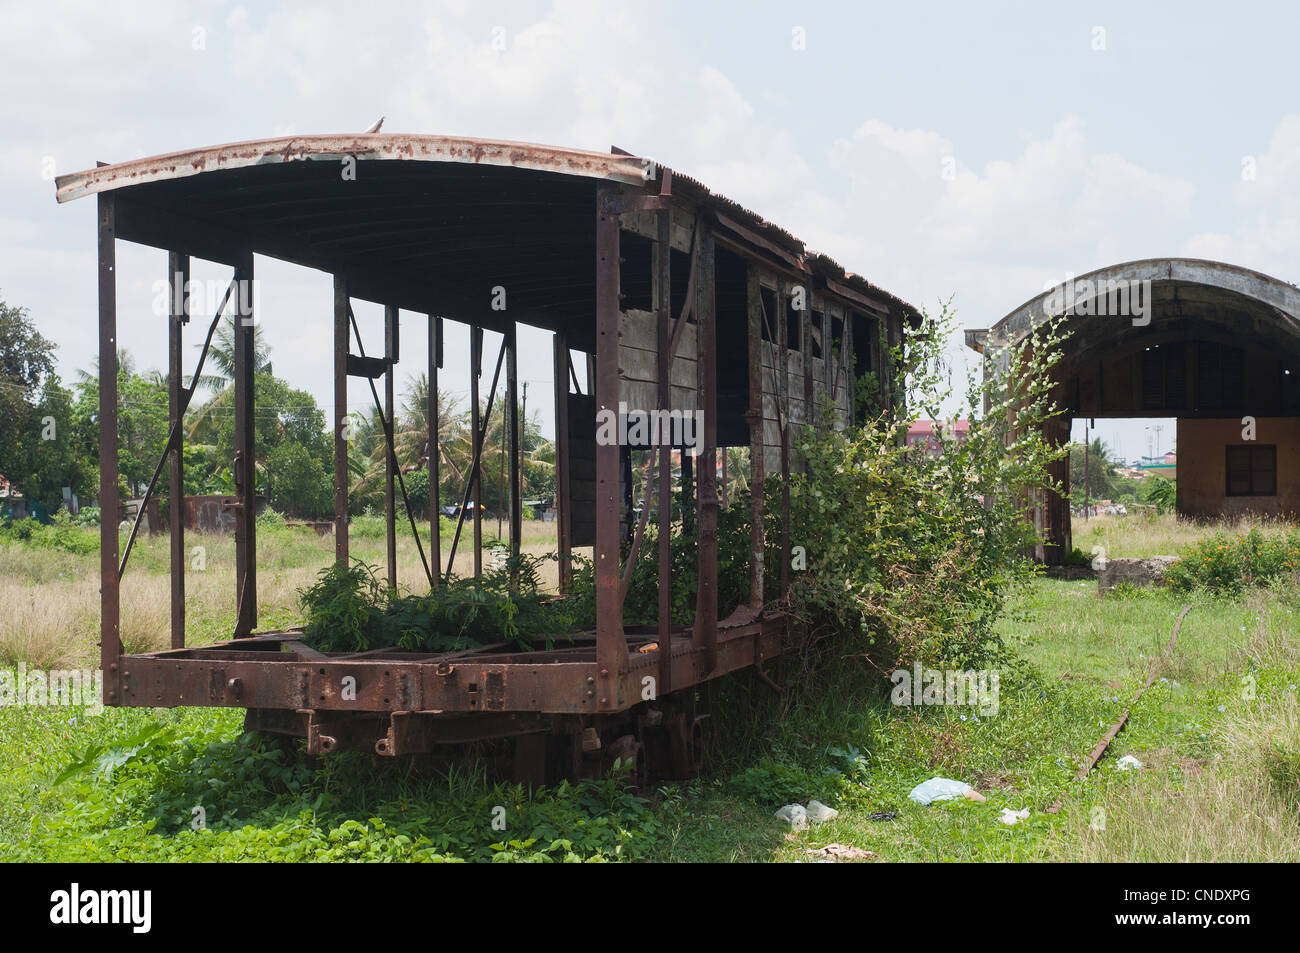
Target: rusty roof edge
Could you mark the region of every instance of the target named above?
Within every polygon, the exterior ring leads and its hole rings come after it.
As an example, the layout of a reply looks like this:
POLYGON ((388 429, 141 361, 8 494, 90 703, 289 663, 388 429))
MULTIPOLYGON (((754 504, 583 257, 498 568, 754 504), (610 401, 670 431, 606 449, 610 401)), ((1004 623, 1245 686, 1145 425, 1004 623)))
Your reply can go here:
MULTIPOLYGON (((417 134, 361 133, 286 136, 206 147, 131 160, 55 177, 56 199, 60 204, 90 195, 152 182, 182 178, 212 171, 300 161, 339 161, 345 156, 377 160, 452 162, 522 168, 608 180, 643 187, 647 184, 647 160, 620 151, 608 153, 513 141, 417 134)), ((876 298, 901 311, 915 327, 920 322, 920 312, 913 306, 849 271, 827 256, 809 251, 801 240, 765 218, 685 174, 672 169, 674 188, 707 208, 734 216, 762 239, 786 250, 804 272, 833 279, 861 294, 876 298)))
POLYGON ((131 160, 56 177, 56 201, 63 203, 89 195, 151 182, 181 178, 210 171, 298 161, 324 160, 337 161, 349 155, 370 160, 399 160, 464 163, 508 166, 597 178, 637 185, 644 185, 646 174, 641 158, 513 141, 438 136, 376 133, 370 134, 292 136, 232 143, 131 160))

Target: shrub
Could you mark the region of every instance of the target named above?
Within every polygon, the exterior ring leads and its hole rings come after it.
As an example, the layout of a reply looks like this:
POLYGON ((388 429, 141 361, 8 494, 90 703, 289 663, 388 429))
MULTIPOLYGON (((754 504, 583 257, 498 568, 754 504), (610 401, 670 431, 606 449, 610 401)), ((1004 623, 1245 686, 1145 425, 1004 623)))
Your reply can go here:
MULTIPOLYGON (((1046 468, 1066 452, 1047 443, 1041 426, 1059 412, 1051 402, 1049 371, 1059 356, 1059 337, 1051 326, 1004 358, 1017 374, 969 380, 965 405, 970 428, 962 443, 944 435, 940 455, 934 457, 906 446, 904 439, 912 414, 922 411, 936 418, 950 396, 943 383, 949 374, 941 353, 954 319, 946 304, 938 321, 913 343, 908 354, 895 350, 891 359, 898 368, 898 388, 907 387, 910 404, 881 414, 861 429, 837 431, 827 416, 821 429, 808 428, 800 448, 808 467, 791 481, 792 544, 802 546, 807 570, 793 572, 793 601, 816 623, 831 631, 860 633, 862 653, 886 670, 918 662, 978 668, 1006 654, 992 627, 1012 586, 1026 582, 1036 570, 1025 556, 1037 540, 1032 525, 1023 517, 1025 495, 1055 486, 1046 468)), ((775 577, 780 564, 773 560, 768 574, 775 577)))
POLYGON ((1219 532, 1194 544, 1184 552, 1181 559, 1169 568, 1167 578, 1169 585, 1180 592, 1199 588, 1235 596, 1247 588, 1269 585, 1283 576, 1300 571, 1300 530, 1266 535, 1257 527, 1245 533, 1235 535, 1219 532))
POLYGON ((303 642, 323 652, 350 652, 397 646, 410 651, 452 651, 511 640, 524 650, 538 647, 538 642, 550 648, 556 638, 569 637, 575 625, 570 606, 541 592, 540 564, 547 558, 521 554, 485 571, 481 578, 456 578, 425 594, 400 596, 377 577, 374 569, 357 561, 352 567, 332 566, 320 572, 318 582, 300 595, 307 616, 303 642))

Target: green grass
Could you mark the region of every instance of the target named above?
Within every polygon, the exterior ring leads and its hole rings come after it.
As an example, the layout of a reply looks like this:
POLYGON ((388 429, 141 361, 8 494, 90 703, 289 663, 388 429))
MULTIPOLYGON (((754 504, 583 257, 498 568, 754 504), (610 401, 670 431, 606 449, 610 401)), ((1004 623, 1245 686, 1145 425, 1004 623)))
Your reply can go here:
MULTIPOLYGON (((977 718, 973 708, 892 707, 887 682, 842 642, 787 661, 783 675, 795 688, 782 697, 748 673, 728 677, 717 687, 708 776, 633 796, 615 782, 588 782, 535 793, 487 779, 497 749, 480 747, 450 766, 347 754, 309 762, 241 739, 241 711, 191 709, 167 712, 0 707, 0 859, 796 861, 829 842, 862 847, 884 861, 1300 860, 1300 592, 1290 582, 1235 598, 1140 589, 1098 596, 1096 584, 1040 579, 1016 597, 999 627, 1017 662, 1003 666, 997 715, 977 718), (126 762, 107 779, 84 774, 52 787, 53 778, 94 744, 110 746, 154 720, 173 728, 177 737, 126 762), (1167 645, 1178 611, 1192 602, 1174 651, 1097 767, 1083 783, 1074 780, 1079 766, 1129 701, 1167 645), (937 774, 969 782, 987 797, 921 807, 906 799, 912 786, 937 774), (830 823, 796 834, 771 815, 783 803, 815 797, 841 811, 830 823), (1001 809, 1030 809, 1029 819, 1010 827, 997 821, 1001 809), (1126 753, 1145 762, 1143 771, 1120 772, 1115 762, 1126 753), (195 805, 206 811, 207 830, 189 829, 195 805), (874 812, 899 812, 894 820, 870 820, 874 812), (1061 813, 1045 812, 1059 798, 1061 813)), ((1135 523, 1108 528, 1109 555, 1127 555, 1125 538, 1149 549, 1151 527, 1135 523)), ((57 564, 36 561, 29 570, 47 582, 56 577, 57 564)))

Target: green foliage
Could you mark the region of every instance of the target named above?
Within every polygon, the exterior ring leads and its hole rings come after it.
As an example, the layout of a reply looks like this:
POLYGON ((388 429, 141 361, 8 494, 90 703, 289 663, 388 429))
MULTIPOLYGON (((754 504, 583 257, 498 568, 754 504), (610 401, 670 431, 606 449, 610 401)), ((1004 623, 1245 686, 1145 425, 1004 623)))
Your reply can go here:
POLYGON ((1116 463, 1112 458, 1113 451, 1099 438, 1094 438, 1088 446, 1085 461, 1085 446, 1080 443, 1071 443, 1069 447, 1070 497, 1073 504, 1083 506, 1084 500, 1115 499, 1122 493, 1116 463))
POLYGON ((30 441, 32 414, 37 389, 53 375, 55 345, 37 331, 25 308, 10 306, 0 299, 0 474, 24 489, 24 440, 30 441))
POLYGON ((1159 513, 1170 512, 1176 508, 1176 482, 1152 475, 1146 478, 1144 485, 1143 501, 1155 505, 1159 513))
POLYGON ((1280 740, 1274 739, 1263 753, 1263 767, 1272 789, 1276 795, 1294 808, 1300 809, 1300 743, 1295 740, 1280 740))
MULTIPOLYGON (((992 628, 1010 588, 1029 579, 1034 568, 1022 555, 1036 542, 1032 526, 1023 518, 1024 493, 1053 486, 1046 467, 1064 452, 1049 446, 1040 424, 1059 413, 1051 402, 1048 372, 1059 356, 1059 339, 1049 326, 1034 340, 1007 352, 1004 363, 1017 370, 1014 379, 991 374, 982 381, 970 380, 965 397, 970 428, 963 443, 946 437, 938 457, 913 452, 903 441, 909 421, 902 408, 883 413, 862 429, 838 431, 827 421, 819 430, 809 429, 801 446, 808 472, 791 478, 792 544, 803 547, 808 570, 793 573, 792 603, 827 631, 861 634, 860 649, 887 669, 917 661, 975 667, 1002 656, 1003 649, 992 628)), ((914 407, 936 416, 950 394, 941 350, 955 320, 946 304, 934 327, 893 358, 914 407)))
POLYGON ((729 794, 759 805, 774 805, 779 806, 791 803, 805 803, 812 797, 825 801, 833 799, 832 789, 826 776, 819 777, 799 767, 775 761, 765 757, 751 767, 729 779, 725 787, 729 794))
POLYGON ((288 439, 273 447, 266 456, 264 465, 269 500, 272 505, 289 516, 316 519, 325 518, 333 514, 333 497, 330 480, 318 455, 314 456, 306 447, 294 440, 288 439))
POLYGON ((395 646, 411 651, 451 651, 509 641, 524 650, 551 646, 556 638, 569 638, 575 625, 571 607, 561 600, 554 600, 541 591, 540 567, 545 558, 521 554, 487 569, 480 578, 455 578, 423 595, 399 595, 376 576, 374 569, 358 562, 350 567, 335 565, 321 571, 317 584, 302 592, 302 606, 307 618, 303 641, 323 652, 348 652, 395 646))
POLYGON ((138 861, 389 862, 588 862, 646 857, 664 834, 664 821, 648 810, 648 801, 628 789, 624 772, 530 792, 522 785, 488 784, 480 771, 453 771, 446 776, 421 777, 409 764, 343 753, 311 766, 289 748, 248 733, 230 736, 210 728, 180 734, 152 720, 119 737, 100 738, 59 773, 58 783, 69 791, 66 811, 43 818, 27 838, 5 850, 6 859, 106 861, 129 859, 138 861))
POLYGON ((1219 532, 1190 546, 1167 572, 1167 583, 1176 590, 1187 591, 1200 588, 1235 595, 1248 588, 1269 585, 1281 578, 1300 570, 1300 531, 1292 530, 1282 533, 1265 534, 1257 526, 1245 533, 1235 535, 1219 532))
MULTIPOLYGON (((728 506, 718 511, 718 614, 723 619, 748 599, 750 582, 749 569, 749 493, 743 490, 733 490, 728 506)), ((624 623, 628 625, 654 625, 658 618, 658 522, 653 518, 648 521, 629 585, 623 611, 624 623)), ((671 523, 671 618, 674 625, 690 625, 695 618, 698 581, 695 533, 685 533, 680 517, 671 523)), ((565 600, 577 624, 584 629, 595 626, 595 574, 592 560, 574 553, 572 583, 565 600)), ((624 543, 621 559, 626 560, 628 546, 624 543)), ((780 539, 769 532, 768 543, 780 539)), ((775 558, 776 549, 772 548, 768 558, 775 558)))
POLYGON ((72 517, 72 521, 73 525, 85 527, 99 527, 101 518, 101 509, 97 506, 81 506, 76 516, 72 517))
POLYGON ((51 549, 82 555, 87 555, 99 552, 99 532, 74 523, 65 513, 56 514, 53 523, 45 525, 32 518, 0 522, 0 542, 23 543, 40 548, 51 549))

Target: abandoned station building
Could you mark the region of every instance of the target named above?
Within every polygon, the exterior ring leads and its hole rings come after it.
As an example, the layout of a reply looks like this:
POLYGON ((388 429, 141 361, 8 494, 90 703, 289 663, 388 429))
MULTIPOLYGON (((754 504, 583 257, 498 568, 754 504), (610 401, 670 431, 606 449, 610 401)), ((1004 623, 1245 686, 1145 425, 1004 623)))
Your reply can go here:
MULTIPOLYGON (((1053 371, 1056 404, 1066 412, 1049 424, 1053 441, 1067 443, 1072 419, 1177 417, 1177 512, 1184 517, 1209 518, 1247 514, 1278 516, 1300 514, 1300 292, 1294 284, 1227 263, 1167 257, 1113 265, 1070 280, 1026 302, 989 329, 966 330, 966 344, 984 355, 988 371, 1001 347, 1016 344, 1056 315, 1064 318, 1067 337, 1062 358, 1053 371)), ((1057 563, 1072 550, 1068 502, 1050 493, 1036 508, 1035 518, 1047 541, 1039 556, 1057 563)), ((1053 475, 1069 493, 1068 461, 1062 460, 1053 475)))

